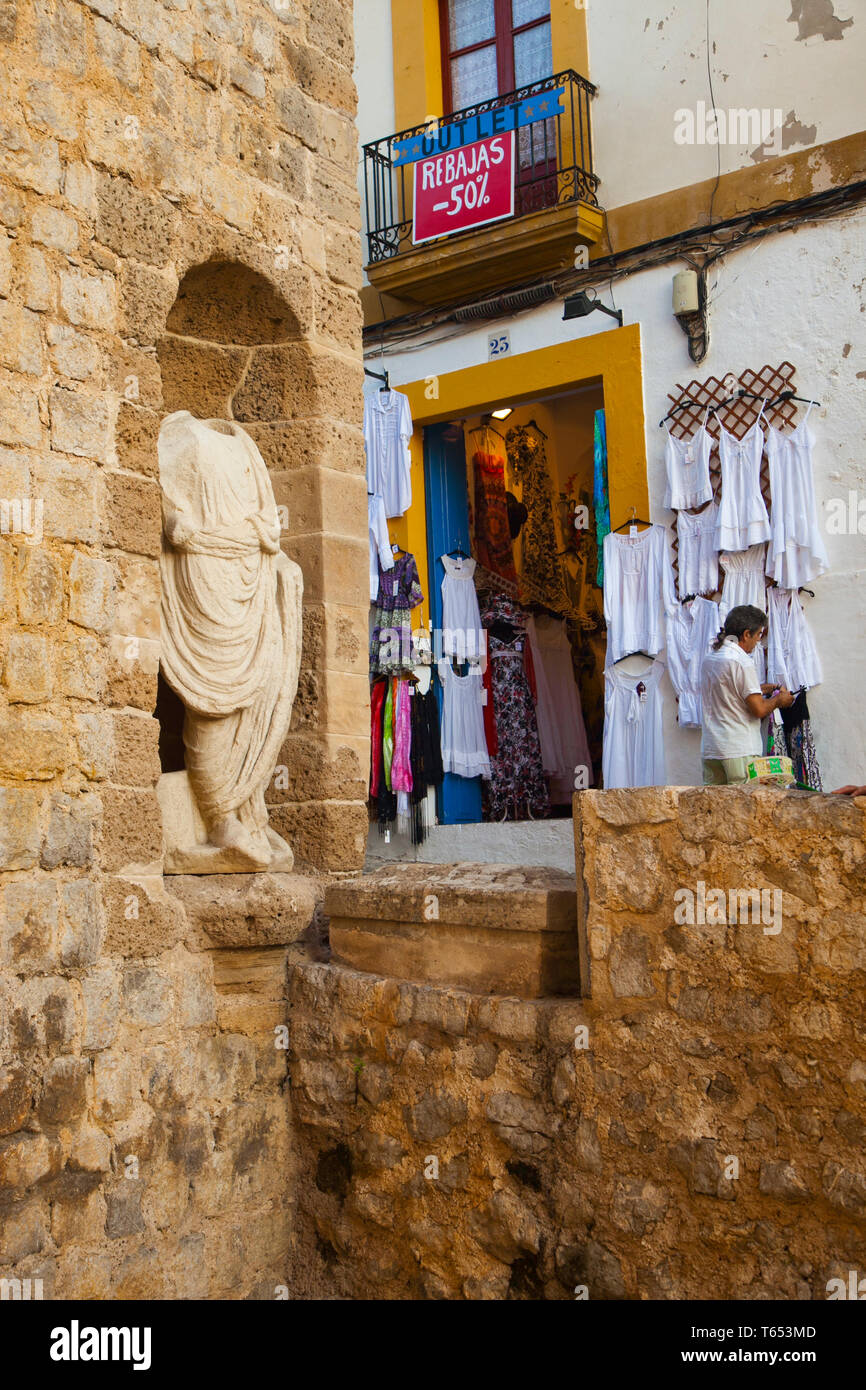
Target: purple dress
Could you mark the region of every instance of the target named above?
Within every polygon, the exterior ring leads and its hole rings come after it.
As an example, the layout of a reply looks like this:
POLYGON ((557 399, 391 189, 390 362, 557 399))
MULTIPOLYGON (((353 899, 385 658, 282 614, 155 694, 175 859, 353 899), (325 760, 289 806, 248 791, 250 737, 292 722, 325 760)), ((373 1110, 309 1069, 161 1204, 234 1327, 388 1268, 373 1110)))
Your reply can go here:
POLYGON ((394 567, 386 572, 379 568, 379 589, 370 648, 370 677, 396 674, 412 667, 411 611, 422 603, 424 596, 420 585, 415 558, 408 552, 395 557, 394 567))

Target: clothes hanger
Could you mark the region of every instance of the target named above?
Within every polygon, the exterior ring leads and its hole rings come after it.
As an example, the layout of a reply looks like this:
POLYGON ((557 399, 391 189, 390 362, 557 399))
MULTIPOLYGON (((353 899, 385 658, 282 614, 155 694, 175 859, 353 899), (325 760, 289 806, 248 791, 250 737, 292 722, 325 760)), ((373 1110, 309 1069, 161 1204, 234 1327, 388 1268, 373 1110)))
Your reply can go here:
POLYGON ((384 392, 390 390, 389 378, 389 374, 386 368, 382 373, 380 373, 364 367, 364 375, 384 382, 384 385, 379 388, 380 392, 384 392))
MULTIPOLYGON (((707 409, 706 405, 692 398, 687 398, 685 401, 675 404, 659 423, 660 428, 664 426, 666 420, 670 418, 676 413, 691 406, 695 406, 699 409, 703 410, 707 409)), ((710 406, 708 414, 714 413, 715 407, 710 406)))
POLYGON ((454 546, 446 555, 450 558, 455 556, 467 559, 471 557, 462 548, 457 541, 454 546))
POLYGON ((499 431, 488 425, 480 425, 482 426, 473 427, 469 432, 470 436, 479 433, 485 434, 490 433, 495 435, 505 443, 504 437, 499 431))
POLYGON ((821 407, 821 403, 815 400, 800 397, 791 390, 785 390, 771 404, 771 408, 787 401, 794 401, 814 406, 821 407))
POLYGON ((545 433, 537 424, 533 418, 528 423, 530 428, 531 427, 546 440, 548 437, 545 433))
POLYGON ((613 529, 613 533, 621 531, 632 525, 644 525, 649 527, 653 525, 650 521, 636 516, 635 513, 636 509, 633 505, 631 509, 632 514, 630 518, 619 526, 613 529))

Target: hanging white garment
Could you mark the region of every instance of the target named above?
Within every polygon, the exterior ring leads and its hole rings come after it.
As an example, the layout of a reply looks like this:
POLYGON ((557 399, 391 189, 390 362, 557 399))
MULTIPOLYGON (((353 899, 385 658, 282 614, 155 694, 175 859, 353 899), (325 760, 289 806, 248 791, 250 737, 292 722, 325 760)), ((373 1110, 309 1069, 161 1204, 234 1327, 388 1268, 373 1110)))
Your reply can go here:
POLYGON ((715 544, 716 550, 737 552, 770 538, 770 523, 761 491, 760 472, 765 435, 760 427, 765 402, 761 404, 761 413, 740 441, 720 425, 719 449, 722 490, 715 544))
POLYGON ((665 448, 665 461, 667 482, 664 505, 670 509, 695 508, 710 500, 713 494, 709 470, 709 464, 713 441, 706 428, 709 409, 700 428, 688 439, 680 439, 673 436, 668 427, 665 448))
POLYGON ((785 435, 771 426, 768 431, 768 451, 771 499, 771 539, 768 547, 767 570, 780 588, 795 589, 812 581, 829 568, 829 562, 818 522, 814 491, 812 457, 813 437, 807 426, 811 403, 803 420, 794 432, 785 435))
POLYGON ((701 666, 721 627, 718 603, 697 596, 690 603, 680 605, 668 620, 666 653, 671 680, 678 698, 678 723, 683 727, 699 727, 702 721, 701 700, 701 666))
POLYGON ((391 548, 383 500, 379 494, 368 494, 369 567, 370 599, 373 604, 378 599, 379 581, 379 566, 386 571, 393 568, 394 560, 391 548))
POLYGON ((761 543, 742 551, 720 553, 719 559, 724 571, 724 579, 719 606, 722 623, 732 608, 744 605, 752 605, 766 613, 765 545, 761 543))
POLYGON ((392 390, 372 392, 365 397, 363 427, 367 464, 367 490, 383 498, 386 516, 390 518, 403 515, 411 504, 411 459, 408 444, 413 428, 408 398, 405 394, 392 390))
POLYGON ((452 557, 446 554, 440 557, 445 573, 441 584, 443 644, 442 650, 445 655, 456 655, 460 661, 480 659, 486 653, 486 634, 482 627, 474 580, 476 561, 470 558, 452 557))
POLYGON ((645 674, 628 674, 608 666, 605 670, 605 707, 603 745, 603 780, 605 789, 661 785, 666 783, 661 694, 659 684, 664 667, 664 662, 655 661, 645 674))
POLYGON ((570 645, 564 620, 538 615, 527 619, 526 628, 532 654, 537 692, 536 711, 544 770, 550 778, 550 796, 553 804, 568 804, 572 800, 578 768, 585 769, 581 786, 592 786, 593 772, 579 694, 575 678, 570 645))
POLYGON ((823 675, 813 636, 796 592, 779 588, 772 588, 768 590, 769 612, 768 653, 767 659, 768 679, 783 684, 794 693, 802 687, 810 688, 821 683, 823 675))
POLYGON ((449 660, 441 659, 437 668, 444 688, 441 728, 441 745, 443 770, 467 778, 479 776, 490 779, 491 771, 484 727, 482 701, 482 675, 478 666, 471 666, 467 674, 460 676, 455 673, 449 660))
POLYGON ((680 510, 677 516, 678 555, 678 589, 680 597, 715 592, 718 587, 718 553, 715 547, 715 533, 718 521, 718 505, 714 501, 704 511, 696 515, 680 510))
POLYGON ((653 525, 641 533, 623 535, 612 531, 604 537, 603 548, 604 576, 604 611, 607 627, 607 664, 612 664, 628 654, 642 650, 648 655, 656 655, 664 645, 663 612, 670 612, 676 603, 668 537, 665 527, 653 525))

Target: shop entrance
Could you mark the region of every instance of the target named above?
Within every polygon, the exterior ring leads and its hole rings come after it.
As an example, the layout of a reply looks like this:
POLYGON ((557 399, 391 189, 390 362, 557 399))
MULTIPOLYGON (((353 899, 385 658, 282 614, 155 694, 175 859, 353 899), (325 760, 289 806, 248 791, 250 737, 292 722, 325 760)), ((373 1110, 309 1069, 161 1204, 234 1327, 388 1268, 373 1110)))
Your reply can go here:
POLYGON ((424 461, 432 650, 445 748, 456 732, 449 714, 451 675, 440 668, 445 661, 459 681, 467 680, 478 647, 483 668, 484 740, 490 761, 491 778, 446 772, 437 794, 436 817, 440 825, 542 821, 570 817, 573 789, 597 784, 600 772, 603 705, 604 628, 598 542, 608 524, 604 397, 600 381, 487 412, 424 428, 424 461), (478 641, 471 630, 449 633, 449 587, 452 592, 451 625, 475 605, 453 606, 453 593, 472 583, 482 635, 478 641))

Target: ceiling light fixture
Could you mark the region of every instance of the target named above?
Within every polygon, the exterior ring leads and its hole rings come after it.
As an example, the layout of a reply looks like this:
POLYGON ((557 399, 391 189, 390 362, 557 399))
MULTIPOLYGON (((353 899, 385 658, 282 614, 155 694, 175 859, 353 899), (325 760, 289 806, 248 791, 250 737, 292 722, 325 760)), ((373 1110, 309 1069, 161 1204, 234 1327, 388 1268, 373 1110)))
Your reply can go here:
POLYGON ((492 417, 499 420, 505 420, 513 411, 513 407, 503 407, 490 412, 492 417))

